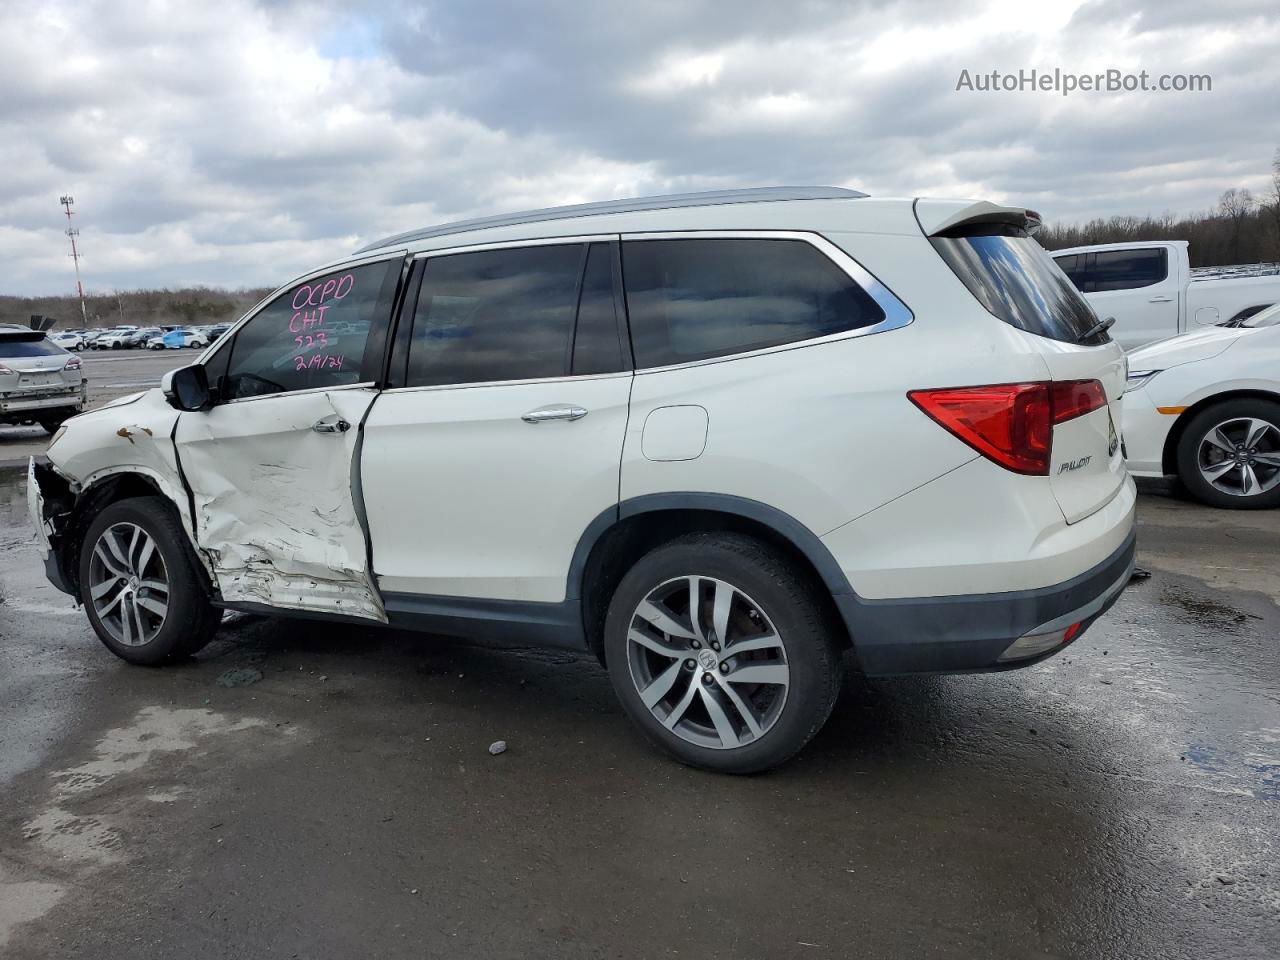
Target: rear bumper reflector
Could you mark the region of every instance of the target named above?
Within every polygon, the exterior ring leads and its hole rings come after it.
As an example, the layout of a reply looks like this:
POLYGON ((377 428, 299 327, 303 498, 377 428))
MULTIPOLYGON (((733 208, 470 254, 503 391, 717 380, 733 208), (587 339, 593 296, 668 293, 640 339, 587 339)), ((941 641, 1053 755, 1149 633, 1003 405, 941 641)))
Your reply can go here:
POLYGON ((1027 634, 1020 637, 1007 647, 998 658, 998 662, 1004 663, 1038 656, 1059 646, 1063 646, 1071 642, 1080 631, 1082 623, 1077 622, 1063 629, 1037 634, 1027 634))

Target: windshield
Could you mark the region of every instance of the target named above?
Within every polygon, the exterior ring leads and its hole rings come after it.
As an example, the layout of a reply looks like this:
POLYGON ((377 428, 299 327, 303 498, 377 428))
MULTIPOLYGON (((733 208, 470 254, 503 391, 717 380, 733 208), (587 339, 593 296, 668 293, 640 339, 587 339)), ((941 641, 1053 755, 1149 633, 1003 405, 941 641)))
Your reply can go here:
POLYGON ((1239 323, 1238 326, 1250 328, 1280 326, 1280 303, 1266 308, 1239 323))
POLYGON ((1098 323, 1098 317, 1079 291, 1044 249, 1021 228, 998 223, 958 228, 930 238, 932 245, 979 302, 994 316, 1022 330, 1059 341, 1092 345, 1107 343, 1110 339, 1104 330, 1085 337, 1098 323))

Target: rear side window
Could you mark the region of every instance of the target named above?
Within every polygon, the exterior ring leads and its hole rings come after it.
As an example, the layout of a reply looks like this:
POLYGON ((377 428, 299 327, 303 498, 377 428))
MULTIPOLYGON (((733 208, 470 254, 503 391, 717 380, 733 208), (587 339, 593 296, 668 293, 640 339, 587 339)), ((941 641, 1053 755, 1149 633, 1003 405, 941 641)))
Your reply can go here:
POLYGON ((1110 340, 1105 332, 1081 339, 1098 321, 1097 316, 1078 290, 1044 249, 1022 229, 1013 226, 985 224, 975 228, 963 228, 930 238, 931 243, 951 269, 989 313, 1017 328, 1058 341, 1097 344, 1110 340))
POLYGON ((0 335, 0 357, 19 358, 32 358, 67 354, 64 349, 51 342, 42 336, 38 339, 10 338, 0 335))
POLYGON ((1163 248, 1119 251, 1102 251, 1095 253, 1084 278, 1088 286, 1082 288, 1089 292, 1094 292, 1135 289, 1153 285, 1161 282, 1168 276, 1167 253, 1163 248))
MULTIPOLYGON (((373 324, 387 323, 401 263, 400 259, 354 267, 307 281, 278 296, 239 329, 229 349, 230 357, 224 380, 219 386, 219 396, 226 401, 306 389, 337 387, 361 382, 365 350, 373 324)), ((229 352, 223 347, 218 357, 229 352)))
POLYGON ((877 303, 842 270, 811 244, 796 239, 711 239, 635 240, 623 242, 623 271, 632 342, 637 367, 663 366, 734 354, 848 331, 882 322, 886 316, 877 303))
POLYGON ((451 385, 565 376, 569 368, 571 340, 586 246, 582 244, 533 246, 458 254, 429 259, 424 268, 409 351, 407 386, 451 385))

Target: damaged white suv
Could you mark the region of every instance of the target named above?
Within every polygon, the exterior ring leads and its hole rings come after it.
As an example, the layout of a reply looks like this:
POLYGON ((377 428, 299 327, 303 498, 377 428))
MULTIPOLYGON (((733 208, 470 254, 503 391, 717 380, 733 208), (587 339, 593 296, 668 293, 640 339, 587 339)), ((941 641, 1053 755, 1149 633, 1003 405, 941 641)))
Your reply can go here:
POLYGON ((1114 428, 1125 383, 1124 357, 1081 296, 1032 238, 1030 212, 983 202, 873 199, 839 188, 773 188, 587 205, 437 227, 390 238, 279 289, 201 356, 155 389, 71 420, 30 474, 30 502, 53 582, 82 601, 102 642, 129 662, 154 664, 194 653, 210 640, 225 609, 305 615, 458 635, 494 635, 592 651, 605 663, 625 710, 650 739, 689 763, 734 773, 768 768, 796 753, 824 724, 839 691, 845 661, 870 674, 995 670, 1032 663, 1068 645, 1114 601, 1129 578, 1134 550, 1134 495, 1114 428))

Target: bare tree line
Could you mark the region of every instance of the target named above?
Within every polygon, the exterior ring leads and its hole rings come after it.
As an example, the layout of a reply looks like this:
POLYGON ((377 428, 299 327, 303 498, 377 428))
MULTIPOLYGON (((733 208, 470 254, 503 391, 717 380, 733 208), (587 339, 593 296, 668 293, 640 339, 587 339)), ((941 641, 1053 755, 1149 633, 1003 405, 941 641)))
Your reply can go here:
POLYGON ((1049 250, 1083 245, 1150 240, 1189 240, 1192 267, 1280 261, 1280 151, 1278 147, 1273 158, 1270 184, 1260 197, 1245 188, 1231 188, 1222 193, 1214 210, 1177 218, 1172 214, 1155 217, 1118 216, 1094 219, 1083 224, 1046 224, 1036 237, 1049 250))
MULTIPOLYGON (((143 326, 203 324, 234 320, 269 293, 271 288, 223 290, 200 287, 173 289, 149 289, 86 295, 86 308, 90 326, 112 326, 120 324, 143 326)), ((74 295, 28 297, 0 296, 0 323, 15 323, 26 326, 33 314, 57 319, 56 328, 76 328, 82 325, 79 301, 74 295)))

